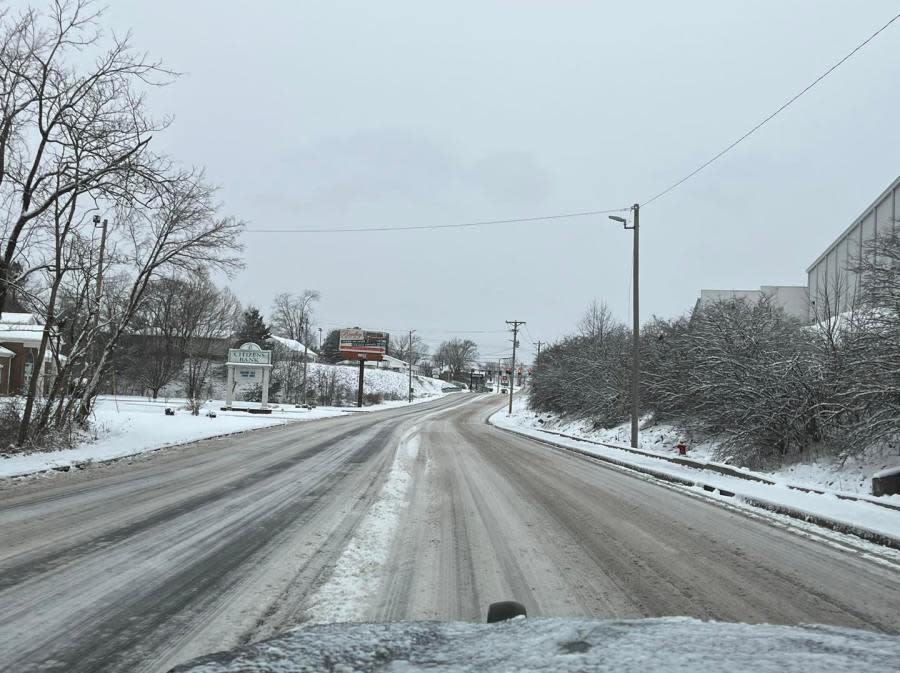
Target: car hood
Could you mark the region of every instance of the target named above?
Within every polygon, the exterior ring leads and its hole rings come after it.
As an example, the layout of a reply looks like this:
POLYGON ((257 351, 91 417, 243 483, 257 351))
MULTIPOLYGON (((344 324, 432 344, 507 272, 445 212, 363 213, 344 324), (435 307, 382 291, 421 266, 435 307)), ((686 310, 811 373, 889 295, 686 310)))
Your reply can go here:
POLYGON ((687 618, 620 620, 518 619, 496 624, 421 622, 316 625, 297 628, 274 638, 231 651, 206 656, 172 669, 178 673, 286 673, 298 671, 358 671, 427 672, 524 671, 532 672, 603 671, 651 673, 714 670, 755 673, 802 671, 866 671, 891 670, 900 658, 900 637, 839 627, 815 625, 798 627, 705 622, 687 618))

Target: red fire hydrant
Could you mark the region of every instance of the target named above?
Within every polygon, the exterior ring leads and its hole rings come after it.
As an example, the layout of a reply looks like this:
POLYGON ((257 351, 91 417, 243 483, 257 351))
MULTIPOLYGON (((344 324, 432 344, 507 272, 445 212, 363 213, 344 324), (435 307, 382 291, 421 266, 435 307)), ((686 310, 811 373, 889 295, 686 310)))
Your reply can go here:
POLYGON ((687 446, 684 441, 679 441, 676 447, 677 451, 680 456, 686 456, 687 452, 687 446))

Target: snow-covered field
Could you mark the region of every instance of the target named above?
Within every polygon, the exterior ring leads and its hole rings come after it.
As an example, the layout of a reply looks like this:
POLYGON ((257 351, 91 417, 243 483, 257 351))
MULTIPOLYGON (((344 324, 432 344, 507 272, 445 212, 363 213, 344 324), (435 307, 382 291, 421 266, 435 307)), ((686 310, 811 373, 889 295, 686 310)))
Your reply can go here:
MULTIPOLYGON (((364 389, 366 393, 378 393, 387 397, 407 398, 409 381, 408 374, 370 367, 365 370, 364 389)), ((336 385, 345 389, 356 391, 358 379, 358 366, 340 366, 314 363, 308 365, 309 386, 315 386, 319 380, 328 381, 334 376, 336 385)), ((412 380, 414 396, 433 395, 440 394, 442 385, 446 383, 429 377, 412 376, 412 380)))
MULTIPOLYGON (((493 425, 602 457, 652 473, 690 482, 711 497, 720 497, 729 502, 762 503, 806 514, 811 518, 818 517, 854 528, 900 540, 900 511, 884 507, 865 501, 853 501, 837 498, 838 491, 826 488, 824 494, 811 493, 790 489, 788 485, 792 480, 769 474, 763 475, 777 483, 769 484, 726 475, 710 469, 700 469, 669 462, 662 458, 674 455, 671 450, 664 452, 667 447, 671 447, 678 438, 660 430, 658 436, 653 436, 653 430, 642 431, 642 447, 646 450, 660 449, 659 457, 652 455, 639 455, 627 450, 621 436, 622 428, 601 432, 585 433, 582 425, 583 440, 551 434, 561 432, 578 436, 579 427, 575 424, 552 423, 546 414, 539 415, 527 408, 527 401, 524 396, 515 399, 513 414, 509 416, 504 409, 492 415, 490 421, 493 425), (597 441, 622 444, 622 449, 592 443, 597 441)), ((861 496, 869 499, 900 506, 900 496, 881 497, 861 496)), ((698 451, 691 458, 703 460, 698 451)))
MULTIPOLYGON (((191 415, 184 399, 159 400, 155 401, 137 397, 112 397, 100 396, 94 409, 92 435, 73 449, 25 454, 0 453, 0 478, 24 475, 94 462, 100 462, 208 438, 294 422, 306 421, 355 413, 375 411, 409 405, 405 400, 391 401, 364 407, 320 407, 310 410, 297 408, 292 405, 271 405, 274 411, 266 416, 237 411, 222 411, 223 401, 209 401, 198 416, 191 415), (167 406, 176 411, 175 416, 165 416, 164 411, 167 406), (216 412, 215 418, 205 416, 208 409, 216 412)), ((440 391, 440 382, 432 379, 422 379, 425 383, 421 385, 414 403, 432 400, 443 395, 440 391)), ((390 377, 372 376, 373 390, 383 392, 386 386, 378 386, 379 382, 390 382, 390 377)), ((236 402, 235 406, 247 408, 260 405, 247 402, 236 402)), ((399 379, 401 375, 391 372, 379 372, 399 379)))

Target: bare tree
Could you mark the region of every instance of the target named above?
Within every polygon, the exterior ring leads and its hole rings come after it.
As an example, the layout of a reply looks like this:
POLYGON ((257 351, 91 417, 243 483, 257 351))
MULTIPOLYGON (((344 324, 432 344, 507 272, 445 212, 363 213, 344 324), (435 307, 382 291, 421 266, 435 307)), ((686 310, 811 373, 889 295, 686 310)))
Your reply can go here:
POLYGON ((305 290, 299 295, 287 292, 280 293, 274 297, 271 313, 271 327, 274 333, 280 336, 308 344, 312 336, 310 325, 312 320, 312 304, 320 299, 320 293, 315 290, 305 290))
POLYGON ((241 310, 241 304, 228 288, 217 289, 207 274, 196 274, 188 285, 190 293, 184 307, 183 336, 185 347, 185 365, 184 372, 185 392, 193 415, 198 415, 203 399, 203 391, 209 380, 212 369, 224 360, 231 326, 237 320, 241 310))
POLYGON ((607 333, 617 327, 618 324, 606 302, 594 300, 590 305, 579 322, 577 328, 580 335, 591 339, 596 338, 602 339, 607 333))
POLYGON ((453 338, 442 343, 439 347, 435 356, 441 363, 449 368, 450 372, 451 378, 458 378, 466 371, 476 364, 478 357, 478 349, 476 343, 468 339, 453 338))
POLYGON ((850 324, 842 336, 847 361, 838 396, 851 443, 858 451, 869 444, 900 434, 900 237, 893 228, 864 243, 863 255, 855 269, 860 278, 859 291, 860 305, 854 313, 850 324))
POLYGON ((4 244, 0 258, 0 307, 11 286, 21 286, 23 278, 47 262, 31 260, 27 250, 46 241, 46 214, 60 203, 73 207, 80 195, 106 196, 125 201, 132 199, 131 176, 156 176, 160 162, 146 150, 153 133, 167 125, 148 118, 137 86, 165 84, 174 74, 130 48, 129 37, 111 39, 108 47, 101 52, 100 13, 89 0, 59 0, 51 4, 46 16, 30 8, 16 15, 8 9, 0 14, 0 175, 0 201, 8 214, 0 224, 4 244), (15 262, 20 262, 23 272, 17 279, 9 276, 15 262), (100 51, 91 62, 91 54, 100 51))
MULTIPOLYGON (((52 424, 66 423, 70 419, 82 424, 87 418, 115 351, 143 305, 150 283, 173 272, 198 273, 207 267, 230 272, 240 266, 238 236, 243 224, 230 218, 219 216, 214 200, 215 192, 197 172, 182 172, 168 176, 163 183, 150 180, 134 183, 141 197, 115 211, 110 231, 109 253, 100 269, 91 245, 75 237, 66 249, 67 271, 60 285, 64 308, 56 326, 49 319, 39 353, 40 362, 54 329, 58 335, 64 323, 68 357, 60 362, 60 371, 37 416, 36 434, 41 434, 52 424), (102 296, 96 296, 96 276, 102 272, 104 280, 102 296)), ((29 390, 18 439, 20 445, 28 434, 37 393, 34 380, 29 390)))
POLYGON ((145 299, 127 331, 124 347, 127 374, 140 385, 142 390, 149 390, 156 400, 160 390, 175 379, 181 372, 185 362, 186 352, 184 341, 185 317, 186 307, 192 299, 191 285, 179 278, 161 278, 149 284, 145 299))
POLYGON ((232 272, 242 265, 236 254, 241 248, 238 237, 243 225, 234 219, 218 216, 214 189, 207 185, 199 174, 185 173, 166 185, 158 194, 158 204, 152 209, 136 208, 120 211, 118 220, 121 224, 112 255, 117 263, 132 271, 132 281, 124 301, 116 305, 107 326, 108 333, 81 397, 76 418, 80 422, 87 418, 101 381, 106 363, 142 302, 148 284, 168 268, 196 274, 207 268, 232 272))
POLYGON ((409 333, 401 335, 396 341, 392 343, 392 354, 400 359, 408 362, 412 367, 428 359, 429 353, 429 347, 417 334, 413 334, 412 343, 412 350, 410 353, 410 342, 409 333))

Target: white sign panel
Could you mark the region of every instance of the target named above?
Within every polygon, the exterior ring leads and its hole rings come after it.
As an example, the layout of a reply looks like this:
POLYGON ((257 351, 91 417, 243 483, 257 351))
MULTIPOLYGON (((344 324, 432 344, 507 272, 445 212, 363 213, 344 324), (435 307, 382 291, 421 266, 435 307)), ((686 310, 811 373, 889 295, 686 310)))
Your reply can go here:
POLYGON ((267 365, 271 364, 271 351, 242 349, 229 349, 228 358, 228 363, 243 364, 267 365))

